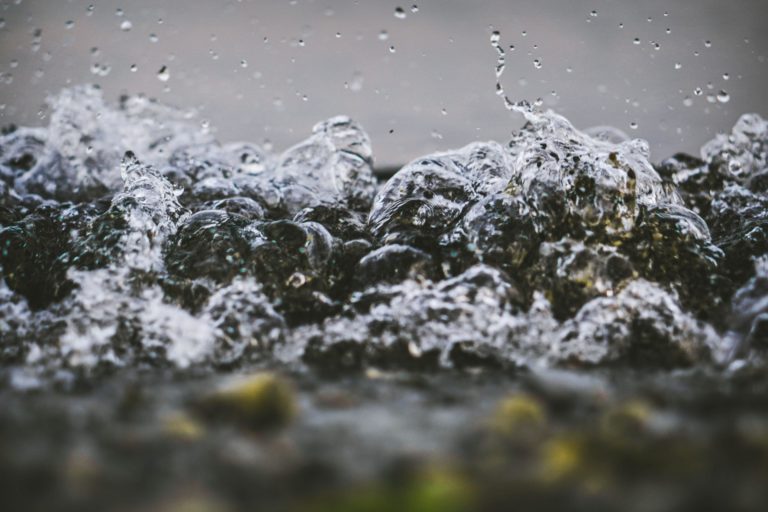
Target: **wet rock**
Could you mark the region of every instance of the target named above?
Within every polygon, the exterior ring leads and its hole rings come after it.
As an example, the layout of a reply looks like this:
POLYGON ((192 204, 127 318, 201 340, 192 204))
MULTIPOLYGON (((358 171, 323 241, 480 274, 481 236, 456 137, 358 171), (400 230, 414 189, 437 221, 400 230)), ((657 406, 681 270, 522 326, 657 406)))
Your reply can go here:
POLYGON ((260 373, 226 383, 216 390, 202 397, 194 404, 194 408, 203 416, 215 422, 229 421, 249 429, 259 431, 279 429, 290 423, 298 410, 292 387, 283 378, 271 373, 260 373))

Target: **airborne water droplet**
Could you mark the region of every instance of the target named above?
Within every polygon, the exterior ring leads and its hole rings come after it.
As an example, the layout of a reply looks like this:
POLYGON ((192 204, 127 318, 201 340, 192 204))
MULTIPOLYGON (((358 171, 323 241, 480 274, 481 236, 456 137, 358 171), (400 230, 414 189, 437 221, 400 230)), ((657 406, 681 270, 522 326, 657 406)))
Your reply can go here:
POLYGON ((396 51, 395 47, 394 46, 390 46, 389 48, 389 52, 394 54, 396 51))
POLYGON ((597 10, 593 10, 590 12, 590 16, 592 17, 596 17, 598 16, 598 12, 597 10))
POLYGON ((635 39, 634 37, 633 44, 638 45, 639 45, 641 41, 640 38, 636 37, 635 39))
POLYGON ((396 7, 396 8, 394 12, 394 16, 399 19, 405 19, 407 15, 402 7, 396 7))
POLYGON ((729 73, 725 73, 721 76, 724 78, 722 79, 726 81, 730 79, 730 77, 729 73))
POLYGON ((678 62, 674 64, 674 69, 677 70, 681 69, 682 68, 682 64, 678 62))
POLYGON ((706 40, 704 43, 705 47, 709 48, 713 45, 712 44, 710 40, 706 40))
POLYGON ((248 63, 246 59, 242 59, 240 62, 240 66, 243 68, 247 68, 248 67, 248 63))
POLYGON ((721 103, 728 103, 730 100, 730 96, 725 90, 721 90, 718 94, 717 97, 717 101, 721 103))
POLYGON ((68 30, 73 28, 75 24, 76 23, 72 20, 68 20, 65 24, 65 28, 68 30))
POLYGON ((157 77, 160 81, 165 82, 167 82, 170 78, 170 74, 168 69, 167 66, 163 65, 158 72, 157 77))
POLYGON ((638 127, 638 123, 634 122, 631 122, 630 124, 630 128, 634 130, 636 130, 638 127))
POLYGON ((130 71, 132 72, 136 72, 138 69, 137 65, 136 64, 132 64, 130 67, 130 71))
POLYGON ((389 39, 389 35, 387 31, 385 30, 383 30, 379 33, 378 38, 381 41, 385 41, 389 39))
POLYGON ((149 36, 149 38, 150 42, 154 43, 158 42, 159 39, 157 35, 153 33, 152 32, 149 36))
POLYGON ((120 29, 123 31, 127 32, 131 30, 133 26, 131 21, 127 20, 124 20, 120 25, 120 29))
POLYGON ((701 96, 703 93, 703 91, 701 87, 696 87, 693 92, 694 92, 694 95, 699 96, 701 96))
POLYGON ((534 59, 533 64, 536 69, 541 69, 542 65, 542 64, 540 59, 534 59))

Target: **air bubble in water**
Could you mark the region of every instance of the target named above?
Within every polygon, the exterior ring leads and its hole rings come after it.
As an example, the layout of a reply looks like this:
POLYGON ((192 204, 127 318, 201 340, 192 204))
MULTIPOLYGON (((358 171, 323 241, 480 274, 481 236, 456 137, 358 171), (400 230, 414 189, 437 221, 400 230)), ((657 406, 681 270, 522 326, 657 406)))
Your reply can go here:
POLYGON ((717 95, 717 101, 721 103, 728 103, 730 100, 730 96, 725 90, 721 90, 717 95))
POLYGON ((124 20, 120 25, 121 30, 126 32, 131 30, 133 26, 131 21, 127 20, 124 20))
POLYGON ((165 82, 167 82, 170 78, 170 74, 168 69, 167 66, 163 65, 158 72, 157 77, 160 81, 165 82))
POLYGON ((405 19, 407 15, 402 7, 397 7, 394 12, 394 16, 399 19, 405 19))

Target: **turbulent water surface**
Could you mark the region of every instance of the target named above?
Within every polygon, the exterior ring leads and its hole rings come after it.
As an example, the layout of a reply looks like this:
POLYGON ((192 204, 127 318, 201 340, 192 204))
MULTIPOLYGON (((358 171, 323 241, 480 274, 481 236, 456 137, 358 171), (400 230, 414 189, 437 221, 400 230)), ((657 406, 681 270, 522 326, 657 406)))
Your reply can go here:
POLYGON ((50 122, 47 128, 7 127, 0 138, 0 369, 5 405, 0 415, 0 469, 7 501, 29 497, 25 485, 40 481, 49 488, 34 504, 59 507, 176 510, 185 503, 214 510, 257 506, 326 510, 384 510, 397 502, 402 510, 496 509, 508 499, 544 506, 670 510, 716 502, 760 509, 768 473, 768 414, 765 409, 768 332, 768 123, 756 114, 743 115, 731 133, 708 142, 697 156, 679 154, 654 165, 646 143, 610 129, 576 130, 564 117, 528 106, 527 124, 506 143, 480 142, 411 161, 384 183, 374 173, 371 141, 361 126, 345 116, 320 122, 303 142, 279 154, 250 143, 220 144, 193 116, 142 97, 125 97, 112 107, 94 86, 66 89, 50 100, 50 122))

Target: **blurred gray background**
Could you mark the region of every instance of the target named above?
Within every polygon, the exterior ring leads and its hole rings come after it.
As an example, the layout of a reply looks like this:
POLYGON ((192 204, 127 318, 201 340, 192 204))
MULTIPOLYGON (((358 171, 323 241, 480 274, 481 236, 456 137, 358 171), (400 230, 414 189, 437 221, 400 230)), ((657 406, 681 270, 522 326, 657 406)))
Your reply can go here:
POLYGON ((494 93, 496 54, 488 42, 491 30, 500 30, 504 46, 514 45, 503 82, 511 99, 544 99, 546 105, 569 117, 577 126, 612 125, 650 142, 656 161, 678 150, 695 151, 716 132, 729 130, 741 113, 754 111, 766 115, 766 68, 768 0, 461 0, 417 0, 417 4, 386 0, 5 0, 0 10, 0 123, 45 124, 44 98, 68 85, 89 82, 100 84, 113 101, 122 93, 145 93, 169 103, 199 109, 202 123, 209 122, 221 140, 270 141, 278 150, 303 138, 315 122, 342 112, 360 121, 372 136, 379 166, 397 165, 431 151, 460 146, 474 140, 505 140, 521 122, 494 93), (161 82, 157 73, 165 65, 169 79, 161 82), (727 103, 716 100, 721 90, 728 94, 727 103), (396 7, 402 7, 405 17, 395 16, 396 7))

